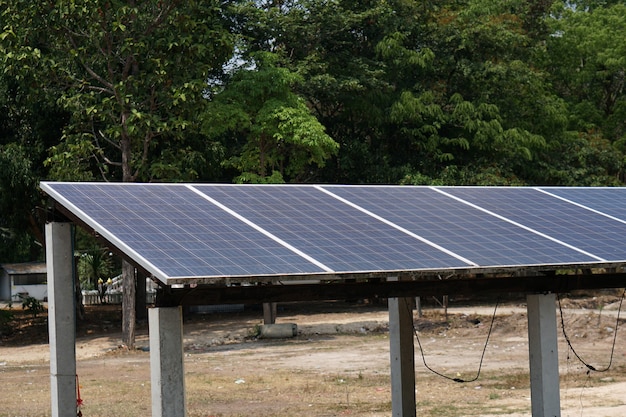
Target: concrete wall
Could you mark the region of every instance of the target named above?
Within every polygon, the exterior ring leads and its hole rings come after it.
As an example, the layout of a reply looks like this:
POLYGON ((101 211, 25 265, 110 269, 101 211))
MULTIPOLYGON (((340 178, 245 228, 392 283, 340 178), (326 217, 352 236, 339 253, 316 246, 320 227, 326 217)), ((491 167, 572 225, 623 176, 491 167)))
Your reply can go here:
POLYGON ((48 296, 48 287, 46 281, 45 263, 25 263, 21 264, 5 264, 0 267, 0 300, 5 301, 20 302, 19 294, 27 295, 41 301, 47 300, 48 296), (24 276, 37 277, 36 281, 26 280, 25 284, 19 282, 19 278, 24 276), (35 282, 43 282, 41 283, 33 283, 35 282))
POLYGON ((9 301, 11 297, 11 283, 9 278, 5 271, 2 269, 0 269, 0 300, 3 301, 9 301))
POLYGON ((37 285, 12 285, 11 288, 12 297, 14 302, 20 302, 19 294, 24 294, 31 297, 41 301, 47 301, 48 295, 48 288, 47 284, 41 284, 37 285))

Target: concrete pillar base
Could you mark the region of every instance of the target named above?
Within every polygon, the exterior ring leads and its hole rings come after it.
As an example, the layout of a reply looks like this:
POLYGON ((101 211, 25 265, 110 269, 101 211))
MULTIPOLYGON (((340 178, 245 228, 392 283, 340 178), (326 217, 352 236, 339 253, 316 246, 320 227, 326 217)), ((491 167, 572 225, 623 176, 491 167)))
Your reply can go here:
POLYGON ((558 344, 557 335, 555 294, 528 294, 527 299, 529 343, 530 378, 531 384, 532 417, 560 417, 559 367, 558 358, 558 344))
POLYGON ((51 397, 51 409, 53 417, 75 417, 77 412, 76 391, 76 364, 75 331, 76 325, 75 310, 72 239, 72 225, 68 223, 53 222, 46 224, 46 255, 48 290, 48 315, 50 358, 51 397))
POLYGON ((149 326, 152 408, 152 417, 186 417, 186 402, 184 376, 183 338, 182 315, 182 307, 165 307, 153 308, 149 310, 149 326))
MULTIPOLYGON (((392 417, 416 417, 415 370, 413 320, 412 313, 413 297, 404 298, 388 298, 391 377, 392 403, 392 417)), ((394 278, 388 278, 389 281, 398 280, 394 278)))

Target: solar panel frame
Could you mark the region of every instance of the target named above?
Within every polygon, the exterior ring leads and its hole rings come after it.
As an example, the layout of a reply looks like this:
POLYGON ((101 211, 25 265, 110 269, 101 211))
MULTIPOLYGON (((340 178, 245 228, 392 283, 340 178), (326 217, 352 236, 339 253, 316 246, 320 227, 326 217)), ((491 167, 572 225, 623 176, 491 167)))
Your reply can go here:
MULTIPOLYGON (((65 183, 41 182, 42 189, 73 216, 101 235, 140 266, 166 284, 211 283, 241 281, 311 279, 333 279, 351 277, 380 277, 404 274, 429 276, 518 270, 524 268, 552 269, 590 267, 614 267, 626 264, 626 260, 615 257, 610 259, 582 257, 569 260, 564 258, 552 264, 522 262, 506 264, 486 254, 478 263, 451 248, 434 241, 430 235, 422 236, 394 219, 390 219, 333 193, 340 189, 385 191, 398 189, 427 190, 447 195, 452 200, 460 198, 454 195, 472 190, 483 190, 492 187, 435 187, 314 185, 160 184, 113 183, 65 183), (294 193, 298 190, 311 197, 314 203, 324 202, 326 210, 334 211, 339 217, 335 219, 319 210, 309 210, 305 204, 306 217, 279 216, 248 204, 248 214, 253 213, 252 220, 242 214, 241 204, 226 204, 202 191, 212 187, 236 195, 242 192, 253 193, 260 189, 265 194, 294 193), (379 243, 378 249, 404 242, 426 244, 435 258, 453 260, 441 264, 413 265, 391 262, 384 265, 385 255, 365 245, 366 251, 362 252, 357 239, 371 239, 374 234, 379 243), (207 252, 194 246, 189 234, 206 227, 206 217, 197 219, 173 216, 186 210, 193 214, 212 212, 214 216, 227 216, 227 223, 212 222, 210 234, 221 240, 214 256, 208 256, 207 252), (152 209, 151 213, 159 213, 169 220, 157 227, 153 223, 157 218, 145 218, 141 215, 159 189, 170 189, 167 199, 174 199, 170 194, 173 189, 180 199, 178 208, 172 211, 152 209), (86 206, 96 212, 110 206, 110 200, 125 200, 124 206, 117 206, 114 213, 100 212, 102 218, 97 221, 80 206, 86 206), (359 259, 358 264, 346 268, 328 267, 319 257, 345 263, 347 257, 359 259), (141 226, 141 238, 120 232, 120 225, 131 221, 141 226), (250 245, 245 234, 251 234, 257 242, 267 242, 270 251, 263 245, 250 245), (67 191, 67 187, 76 190, 95 190, 94 195, 80 195, 67 191), (115 195, 108 194, 104 189, 124 190, 115 195), (155 265, 154 259, 163 260, 167 266, 155 265), (352 223, 356 211, 362 223, 352 223), (299 265, 299 269, 283 269, 285 265, 299 265), (206 263, 214 267, 214 272, 207 273, 206 263), (242 264, 240 270, 233 267, 234 261, 242 264), (184 196, 195 195, 192 203, 184 196), (189 273, 172 273, 168 268, 189 273), (316 250, 310 255, 308 244, 316 250), (330 205, 329 196, 337 200, 330 205), (303 217, 309 222, 301 225, 303 217), (298 234, 309 234, 306 239, 298 234), (279 266, 274 265, 277 258, 279 266)), ((581 196, 572 196, 568 189, 521 187, 498 187, 505 192, 531 190, 551 201, 558 201, 599 217, 605 207, 593 208, 585 206, 581 196)), ((480 231, 475 230, 464 234, 464 226, 447 223, 455 238, 467 246, 476 243, 472 240, 480 231)), ((489 221, 496 223, 504 221, 521 228, 528 227, 482 207, 483 213, 478 217, 493 216, 489 221)), ((485 240, 482 245, 494 253, 513 252, 517 250, 497 241, 489 242, 485 240)), ((299 211, 287 202, 281 210, 299 211)), ((596 191, 605 195, 612 192, 603 188, 596 191)), ((603 223, 611 216, 602 213, 603 223)), ((527 241, 528 251, 536 250, 527 241)), ((443 227, 431 224, 432 230, 443 227)), ((619 189, 621 200, 625 189, 619 189)), ((617 215, 622 217, 622 211, 616 210, 617 215)))

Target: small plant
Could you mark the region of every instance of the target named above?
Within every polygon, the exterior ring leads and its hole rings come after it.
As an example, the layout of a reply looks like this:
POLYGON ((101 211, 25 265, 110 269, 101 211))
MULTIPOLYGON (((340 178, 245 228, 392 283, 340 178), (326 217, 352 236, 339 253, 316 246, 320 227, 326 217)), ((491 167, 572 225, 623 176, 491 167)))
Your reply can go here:
POLYGON ((44 307, 42 303, 34 297, 30 296, 24 296, 20 295, 22 302, 22 309, 29 311, 35 318, 40 313, 44 311, 44 307))
POLYGON ((248 338, 256 338, 260 336, 261 332, 261 324, 256 324, 254 327, 249 329, 248 332, 248 338))

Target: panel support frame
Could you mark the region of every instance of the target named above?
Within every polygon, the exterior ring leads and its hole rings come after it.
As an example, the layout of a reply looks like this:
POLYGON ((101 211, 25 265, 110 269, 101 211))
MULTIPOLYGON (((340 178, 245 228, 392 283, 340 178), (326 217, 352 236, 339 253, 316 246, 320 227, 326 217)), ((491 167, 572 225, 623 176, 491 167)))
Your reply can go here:
POLYGON ((160 307, 152 308, 148 311, 149 323, 150 359, 151 383, 152 417, 186 417, 186 396, 184 378, 183 319, 182 306, 177 307, 160 307))
POLYGON ((544 293, 542 294, 527 294, 527 301, 530 373, 531 393, 531 408, 533 417, 561 417, 560 405, 558 347, 556 317, 555 293, 544 293))
MULTIPOLYGON (((391 380, 392 412, 392 417, 416 417, 416 393, 415 370, 413 312, 412 314, 413 297, 394 297, 388 299, 389 323, 390 355, 391 380)), ((387 281, 397 281, 398 277, 389 277, 387 281)))
POLYGON ((75 417, 77 413, 76 362, 76 320, 74 275, 73 266, 73 236, 71 223, 57 222, 50 222, 45 225, 46 239, 46 254, 48 293, 48 314, 50 361, 51 406, 52 417, 75 417))

